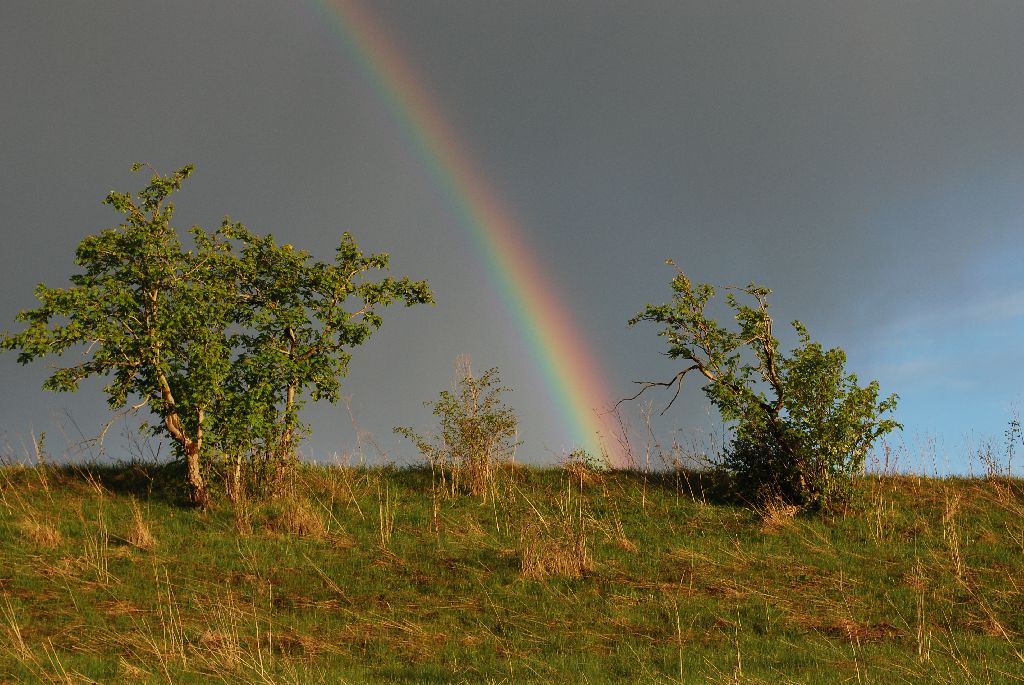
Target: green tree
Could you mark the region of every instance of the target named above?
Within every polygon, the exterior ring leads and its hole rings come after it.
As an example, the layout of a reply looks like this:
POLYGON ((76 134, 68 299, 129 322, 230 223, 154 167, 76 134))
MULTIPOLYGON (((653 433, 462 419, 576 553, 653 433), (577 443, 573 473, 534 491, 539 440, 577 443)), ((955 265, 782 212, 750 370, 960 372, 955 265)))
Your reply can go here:
POLYGON ((383 323, 376 309, 402 299, 408 305, 434 301, 426 282, 388 278, 375 282, 363 280, 369 271, 388 268, 387 254, 364 256, 346 232, 331 264, 313 261, 308 254, 249 232, 244 226, 226 219, 216 231, 191 228, 193 248, 186 250, 171 223, 175 207, 167 199, 193 173, 190 164, 167 177, 154 173, 149 185, 136 194, 110 192, 104 201, 124 216, 121 225, 82 240, 74 261, 80 269, 67 288, 36 287, 40 307, 18 314, 27 327, 18 334, 2 333, 0 349, 18 350, 20 363, 81 348, 83 361, 56 369, 43 386, 54 391, 75 391, 82 380, 95 375, 110 378, 104 389, 112 410, 148 407, 157 418, 153 431, 170 438, 184 462, 191 500, 203 506, 209 501, 208 476, 211 464, 228 455, 237 467, 243 455, 272 455, 281 463, 292 458, 304 394, 336 402, 341 378, 347 371, 351 348, 361 344, 383 323), (344 307, 356 300, 352 312, 344 307))
POLYGON ((731 288, 725 299, 732 311, 739 330, 730 330, 708 316, 705 309, 716 293, 710 284, 693 285, 680 269, 671 284, 674 293, 670 304, 648 305, 628 322, 632 325, 645 321, 662 325, 659 335, 667 338, 669 357, 690 363, 667 382, 644 382, 636 398, 652 387, 676 387, 668 406, 676 400, 687 375, 695 371, 705 380, 703 391, 725 421, 732 425, 732 441, 723 465, 734 474, 742 495, 755 501, 776 498, 811 509, 837 507, 848 501, 853 474, 862 467, 868 450, 878 438, 902 426, 887 416, 894 410, 898 397, 894 394, 879 402, 877 380, 861 388, 855 375, 845 373, 846 354, 840 349, 825 349, 811 338, 799 320, 792 323, 800 342, 789 355, 784 354, 774 333, 767 300, 770 290, 753 283, 744 288, 731 288), (746 296, 752 303, 742 304, 736 294, 746 296))

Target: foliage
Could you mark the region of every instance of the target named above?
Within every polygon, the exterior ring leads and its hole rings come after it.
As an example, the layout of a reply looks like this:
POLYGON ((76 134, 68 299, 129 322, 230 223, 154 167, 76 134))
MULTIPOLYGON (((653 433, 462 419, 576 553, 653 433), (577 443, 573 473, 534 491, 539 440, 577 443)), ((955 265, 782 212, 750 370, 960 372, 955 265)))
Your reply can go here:
POLYGON ((767 300, 770 290, 753 283, 744 288, 731 288, 725 299, 739 327, 732 331, 706 315, 706 307, 716 293, 710 284, 693 285, 680 269, 672 281, 673 297, 670 304, 650 305, 630 320, 630 326, 646 320, 663 326, 659 334, 668 340, 670 357, 691 363, 668 382, 647 382, 635 398, 653 386, 676 387, 675 401, 688 373, 696 371, 706 380, 703 391, 725 420, 734 426, 733 437, 723 465, 735 475, 741 494, 757 503, 776 498, 810 509, 840 507, 849 500, 852 476, 863 466, 867 451, 878 438, 901 426, 888 416, 896 407, 896 394, 878 402, 879 387, 876 380, 861 388, 855 375, 845 373, 846 355, 840 348, 826 349, 811 340, 806 328, 797 320, 792 323, 800 342, 789 355, 783 354, 775 334, 767 300), (735 293, 750 297, 752 304, 742 304, 735 293))
POLYGON ((365 342, 382 321, 376 309, 401 299, 407 305, 434 301, 426 282, 387 278, 376 282, 363 280, 368 272, 388 268, 388 255, 363 255, 348 232, 343 235, 333 263, 314 262, 309 254, 249 232, 242 224, 226 219, 216 231, 191 228, 193 249, 185 249, 171 221, 175 206, 166 200, 193 173, 190 164, 167 177, 154 173, 149 185, 136 194, 111 192, 104 201, 124 216, 119 226, 85 238, 77 248, 75 264, 83 270, 71 277, 72 288, 51 288, 41 284, 35 289, 40 306, 17 317, 28 325, 20 334, 3 334, 0 349, 19 350, 19 363, 83 348, 84 361, 57 368, 43 386, 49 390, 72 391, 87 377, 100 376, 110 379, 104 389, 111 409, 124 409, 131 398, 139 401, 129 409, 147 407, 158 419, 153 431, 168 436, 187 463, 190 492, 195 503, 207 503, 209 470, 217 465, 231 464, 236 494, 244 454, 254 464, 271 461, 279 465, 291 459, 300 425, 297 416, 305 397, 337 401, 340 377, 346 374, 351 355, 348 350, 365 342))
POLYGON ((474 496, 486 497, 492 486, 495 466, 512 459, 517 444, 518 418, 512 409, 504 404, 501 395, 509 390, 501 386, 498 368, 491 368, 478 377, 473 375, 468 357, 460 357, 456 364, 456 379, 453 390, 441 392, 438 400, 425 402, 424 406, 431 407, 440 424, 440 433, 425 437, 406 427, 395 427, 395 432, 411 440, 441 477, 452 492, 464 489, 474 496))
POLYGON ((426 282, 388 277, 376 282, 362 279, 371 271, 388 269, 388 254, 363 255, 349 233, 344 233, 332 264, 313 261, 309 254, 286 245, 277 246, 272 236, 260 237, 249 232, 243 225, 225 221, 219 233, 242 247, 237 257, 230 254, 223 269, 232 275, 239 304, 234 322, 240 328, 233 338, 236 355, 229 380, 225 417, 231 417, 218 434, 220 452, 234 457, 236 466, 242 452, 276 456, 277 465, 293 457, 296 434, 307 429, 297 419, 307 394, 314 401, 338 402, 341 378, 346 375, 351 358, 349 350, 364 343, 383 323, 377 309, 401 300, 407 306, 434 301, 426 282))

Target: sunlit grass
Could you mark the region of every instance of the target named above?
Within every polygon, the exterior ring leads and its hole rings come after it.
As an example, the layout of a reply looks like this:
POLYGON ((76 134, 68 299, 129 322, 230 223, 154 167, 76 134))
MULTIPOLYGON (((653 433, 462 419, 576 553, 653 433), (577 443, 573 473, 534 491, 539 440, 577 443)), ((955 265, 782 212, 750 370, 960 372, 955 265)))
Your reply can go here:
POLYGON ((938 479, 913 476, 867 477, 859 481, 855 503, 845 517, 811 519, 780 507, 757 512, 726 502, 711 479, 699 474, 581 473, 577 470, 506 468, 486 503, 468 496, 435 496, 429 469, 303 467, 287 492, 275 501, 219 505, 205 512, 187 508, 173 467, 134 464, 84 468, 0 468, 0 681, 55 682, 467 682, 1006 683, 1024 680, 1024 482, 1012 479, 938 479))

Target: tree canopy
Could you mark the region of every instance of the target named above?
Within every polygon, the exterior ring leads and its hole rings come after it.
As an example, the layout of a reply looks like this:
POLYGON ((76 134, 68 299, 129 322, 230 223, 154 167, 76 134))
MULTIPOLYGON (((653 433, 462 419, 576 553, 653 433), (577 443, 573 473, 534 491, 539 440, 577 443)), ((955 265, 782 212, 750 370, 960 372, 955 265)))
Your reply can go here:
POLYGON ((190 164, 165 177, 154 172, 149 184, 135 194, 110 192, 104 201, 123 216, 120 225, 82 239, 74 260, 79 269, 68 288, 36 287, 37 308, 19 313, 24 330, 0 337, 0 349, 17 350, 19 363, 81 349, 81 361, 57 367, 43 386, 54 391, 75 391, 83 378, 105 376, 108 405, 115 410, 148 408, 157 419, 152 430, 170 438, 186 462, 190 494, 195 503, 206 504, 208 474, 227 463, 237 479, 243 459, 280 468, 293 458, 296 438, 303 428, 297 416, 306 399, 336 401, 354 348, 364 343, 383 323, 379 310, 400 301, 407 306, 435 301, 426 281, 388 277, 373 281, 369 274, 389 269, 388 254, 364 254, 347 232, 342 235, 333 262, 322 262, 288 244, 278 245, 271 235, 260 236, 227 217, 213 232, 194 225, 188 249, 171 223, 175 208, 168 199, 194 171, 190 164))

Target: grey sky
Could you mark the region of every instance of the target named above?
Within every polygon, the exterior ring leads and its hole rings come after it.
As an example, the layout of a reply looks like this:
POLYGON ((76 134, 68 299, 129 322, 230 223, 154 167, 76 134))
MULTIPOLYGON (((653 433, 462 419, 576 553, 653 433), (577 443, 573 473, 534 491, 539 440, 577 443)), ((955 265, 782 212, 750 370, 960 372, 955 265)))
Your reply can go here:
MULTIPOLYGON (((544 2, 375 2, 370 9, 414 67, 451 126, 513 214, 608 373, 608 386, 626 396, 634 379, 668 377, 673 370, 653 329, 628 329, 624 322, 646 303, 668 299, 669 256, 696 278, 721 283, 762 282, 774 288, 778 318, 804 320, 814 337, 847 350, 852 370, 900 394, 908 437, 931 435, 949 446, 948 468, 965 468, 964 441, 999 435, 1024 399, 1024 213, 1024 4, 1017 2, 544 2)), ((394 271, 429 278, 438 295, 438 307, 386 312, 383 331, 356 353, 347 387, 359 420, 394 458, 413 456, 389 431, 395 423, 428 427, 430 414, 419 405, 448 384, 455 355, 470 352, 478 368, 499 364, 523 420, 523 459, 548 462, 569 446, 537 373, 458 224, 458 217, 323 13, 312 2, 58 3, 8 1, 0 5, 0 176, 0 218, 4 240, 0 327, 31 304, 34 283, 60 284, 71 271, 74 247, 83 236, 111 225, 116 216, 99 202, 109 189, 134 190, 144 179, 127 172, 132 161, 147 160, 165 172, 191 161, 199 169, 178 200, 179 226, 216 224, 225 213, 328 259, 341 231, 350 230, 365 248, 391 252, 394 271)), ((107 415, 97 383, 70 397, 43 393, 44 364, 22 369, 7 355, 0 357, 0 427, 17 446, 30 429, 57 432, 53 420, 67 406, 87 433, 107 415)), ((315 457, 351 448, 355 438, 342 408, 312 410, 315 457)), ((660 432, 708 423, 703 398, 696 390, 659 423, 660 432)))

